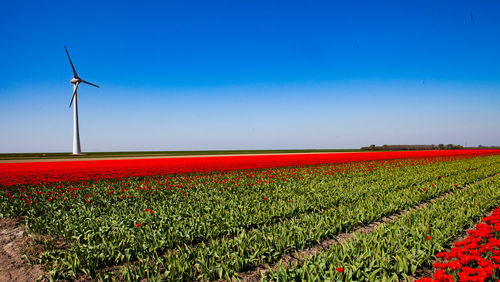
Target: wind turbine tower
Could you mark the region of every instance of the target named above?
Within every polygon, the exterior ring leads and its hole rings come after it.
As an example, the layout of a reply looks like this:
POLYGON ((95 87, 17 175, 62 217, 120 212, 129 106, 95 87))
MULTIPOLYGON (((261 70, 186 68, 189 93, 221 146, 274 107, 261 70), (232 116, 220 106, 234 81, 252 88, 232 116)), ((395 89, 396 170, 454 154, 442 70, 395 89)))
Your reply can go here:
POLYGON ((72 62, 66 47, 65 45, 64 47, 73 71, 73 78, 69 81, 74 85, 74 89, 71 101, 69 107, 74 103, 73 110, 74 108, 73 139, 73 155, 77 155, 81 153, 81 149, 79 133, 78 111, 77 94, 77 90, 80 83, 83 83, 99 88, 99 86, 81 79, 78 75, 72 62))

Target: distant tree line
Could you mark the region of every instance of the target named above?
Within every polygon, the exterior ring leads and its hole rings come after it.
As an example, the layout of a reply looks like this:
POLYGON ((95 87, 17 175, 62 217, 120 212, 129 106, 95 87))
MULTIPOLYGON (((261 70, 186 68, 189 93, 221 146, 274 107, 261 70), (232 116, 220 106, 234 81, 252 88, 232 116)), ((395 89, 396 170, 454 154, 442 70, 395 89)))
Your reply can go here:
POLYGON ((408 150, 444 150, 463 149, 463 146, 459 145, 449 144, 445 145, 443 144, 433 145, 435 144, 429 145, 387 145, 377 146, 373 144, 367 147, 362 147, 361 150, 370 151, 377 151, 408 150))
POLYGON ((488 146, 478 145, 478 148, 485 149, 500 149, 500 146, 488 146))

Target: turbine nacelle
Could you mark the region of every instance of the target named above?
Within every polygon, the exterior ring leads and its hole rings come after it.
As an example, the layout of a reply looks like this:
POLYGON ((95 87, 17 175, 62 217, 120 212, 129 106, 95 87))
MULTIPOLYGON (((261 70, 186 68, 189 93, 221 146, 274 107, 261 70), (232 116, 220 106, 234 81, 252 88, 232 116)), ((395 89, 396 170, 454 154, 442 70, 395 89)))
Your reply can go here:
MULTIPOLYGON (((81 79, 78 75, 74 66, 72 62, 68 52, 66 46, 64 46, 68 58, 73 72, 73 77, 70 81, 71 83, 76 85, 80 83, 84 83, 99 88, 99 86, 81 79)), ((76 94, 76 87, 75 90, 73 94, 73 98, 76 94)))
POLYGON ((80 83, 83 83, 99 88, 99 86, 81 79, 78 75, 72 62, 66 47, 65 45, 65 49, 70 63, 72 68, 74 77, 69 81, 73 84, 74 84, 74 91, 69 106, 70 108, 72 104, 74 99, 76 98, 77 92, 78 87, 80 83))

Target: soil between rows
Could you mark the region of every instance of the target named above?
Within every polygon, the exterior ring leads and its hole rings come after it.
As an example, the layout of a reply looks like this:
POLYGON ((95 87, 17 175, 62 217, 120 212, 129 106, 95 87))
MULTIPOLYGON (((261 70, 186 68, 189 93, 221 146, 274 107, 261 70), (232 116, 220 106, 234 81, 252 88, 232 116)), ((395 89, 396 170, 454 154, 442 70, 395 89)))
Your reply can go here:
POLYGON ((24 226, 20 224, 19 220, 8 218, 0 218, 0 281, 35 281, 45 274, 40 265, 29 266, 22 258, 28 243, 28 238, 24 236, 24 226))

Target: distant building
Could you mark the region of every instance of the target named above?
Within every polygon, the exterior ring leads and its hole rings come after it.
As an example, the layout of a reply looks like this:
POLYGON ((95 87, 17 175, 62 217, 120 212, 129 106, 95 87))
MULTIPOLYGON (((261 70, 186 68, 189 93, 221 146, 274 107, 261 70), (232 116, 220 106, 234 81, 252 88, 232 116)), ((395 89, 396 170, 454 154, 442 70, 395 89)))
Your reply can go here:
POLYGON ((464 148, 460 145, 456 145, 450 144, 445 145, 441 144, 437 145, 431 144, 433 145, 387 145, 379 146, 371 145, 367 147, 362 147, 361 150, 382 151, 392 151, 413 150, 428 150, 449 149, 462 149, 464 148))
POLYGON ((372 145, 368 147, 362 147, 361 150, 372 150, 385 151, 389 151, 414 150, 431 150, 438 149, 438 147, 434 145, 388 145, 378 146, 372 145))

